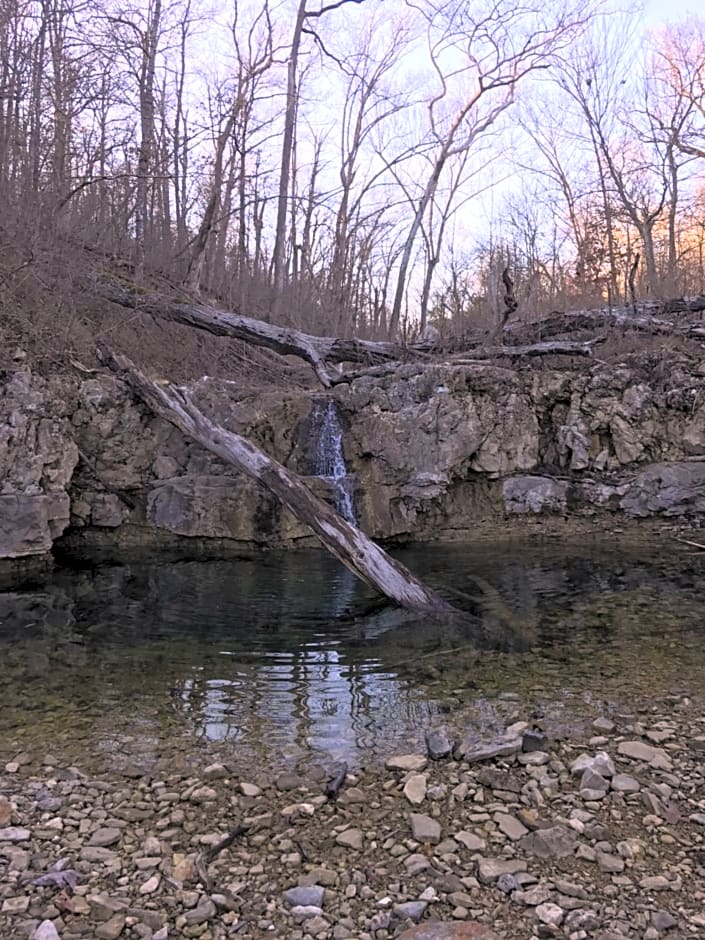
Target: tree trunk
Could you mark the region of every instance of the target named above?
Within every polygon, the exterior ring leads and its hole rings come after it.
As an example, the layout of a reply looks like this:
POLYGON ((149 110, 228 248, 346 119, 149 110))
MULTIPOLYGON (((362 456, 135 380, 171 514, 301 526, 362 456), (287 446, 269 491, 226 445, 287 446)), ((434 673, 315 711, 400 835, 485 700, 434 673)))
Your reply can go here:
POLYGON ((101 356, 104 363, 125 379, 140 399, 156 414, 173 424, 183 433, 274 493, 299 520, 310 526, 325 547, 352 572, 390 599, 408 609, 436 615, 452 615, 455 611, 446 601, 420 581, 404 566, 389 556, 360 530, 346 521, 331 507, 312 493, 301 479, 244 438, 213 423, 195 406, 187 392, 172 385, 160 386, 143 375, 127 358, 102 349, 101 356))
POLYGON ((297 106, 297 87, 296 83, 299 51, 306 14, 306 0, 300 0, 292 40, 287 69, 287 91, 277 210, 277 217, 273 258, 273 276, 275 293, 275 308, 280 302, 281 293, 285 286, 285 252, 290 176, 297 106))

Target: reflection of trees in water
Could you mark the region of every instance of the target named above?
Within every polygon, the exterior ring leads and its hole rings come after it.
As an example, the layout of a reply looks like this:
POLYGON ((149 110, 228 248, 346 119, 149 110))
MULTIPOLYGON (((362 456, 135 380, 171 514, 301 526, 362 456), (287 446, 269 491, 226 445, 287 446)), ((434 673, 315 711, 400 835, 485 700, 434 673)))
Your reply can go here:
POLYGON ((36 720, 61 714, 79 724, 86 740, 115 740, 137 734, 144 747, 159 752, 181 735, 257 752, 287 746, 344 753, 371 746, 396 725, 400 733, 424 721, 430 707, 423 686, 411 684, 402 665, 453 647, 523 651, 528 640, 512 627, 511 617, 537 620, 537 645, 560 647, 568 657, 577 655, 582 641, 607 645, 624 636, 638 637, 639 621, 667 602, 672 608, 673 623, 702 621, 703 604, 694 586, 702 579, 702 561, 693 560, 686 572, 620 559, 508 553, 429 546, 405 554, 405 561, 435 585, 448 584, 471 596, 466 622, 434 623, 387 607, 370 616, 358 616, 370 594, 322 552, 295 552, 254 560, 115 565, 58 574, 38 590, 0 595, 0 639, 10 665, 9 680, 18 693, 29 675, 36 720))

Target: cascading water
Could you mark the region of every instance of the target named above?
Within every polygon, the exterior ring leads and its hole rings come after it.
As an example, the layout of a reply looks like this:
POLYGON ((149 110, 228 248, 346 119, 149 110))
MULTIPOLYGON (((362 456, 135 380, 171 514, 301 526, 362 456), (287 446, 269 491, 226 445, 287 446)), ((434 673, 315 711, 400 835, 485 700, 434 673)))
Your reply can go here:
POLYGON ((343 448, 343 433, 337 405, 334 399, 315 400, 312 414, 311 431, 314 438, 313 457, 313 474, 326 479, 331 483, 334 494, 336 508, 342 517, 353 524, 357 524, 352 493, 353 481, 347 471, 343 448))

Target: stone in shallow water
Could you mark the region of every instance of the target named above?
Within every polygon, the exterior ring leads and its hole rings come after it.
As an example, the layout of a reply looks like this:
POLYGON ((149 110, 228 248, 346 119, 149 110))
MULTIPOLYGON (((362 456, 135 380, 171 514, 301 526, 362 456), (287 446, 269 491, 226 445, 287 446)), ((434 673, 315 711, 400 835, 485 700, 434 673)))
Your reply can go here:
POLYGON ((433 760, 440 760, 450 755, 452 748, 452 744, 445 730, 443 729, 436 729, 426 733, 426 744, 429 757, 433 760))

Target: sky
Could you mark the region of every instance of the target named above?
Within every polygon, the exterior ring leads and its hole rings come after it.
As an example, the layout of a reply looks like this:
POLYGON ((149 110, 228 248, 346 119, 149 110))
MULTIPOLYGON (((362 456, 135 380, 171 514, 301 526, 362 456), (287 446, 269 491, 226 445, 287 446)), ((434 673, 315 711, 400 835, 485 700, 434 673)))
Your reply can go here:
POLYGON ((697 15, 697 9, 698 5, 697 0, 646 0, 645 7, 645 12, 646 18, 649 22, 654 24, 681 20, 689 13, 697 15))

